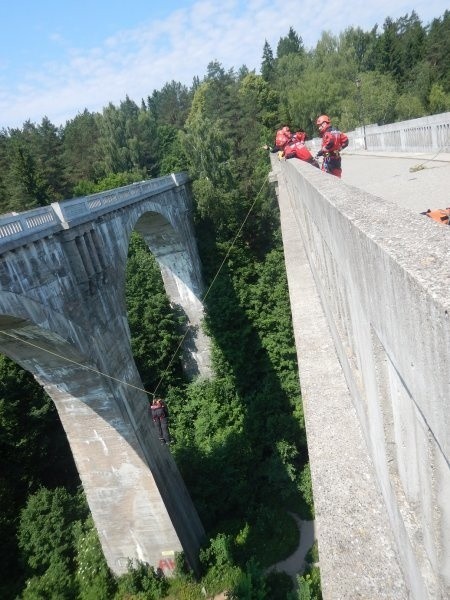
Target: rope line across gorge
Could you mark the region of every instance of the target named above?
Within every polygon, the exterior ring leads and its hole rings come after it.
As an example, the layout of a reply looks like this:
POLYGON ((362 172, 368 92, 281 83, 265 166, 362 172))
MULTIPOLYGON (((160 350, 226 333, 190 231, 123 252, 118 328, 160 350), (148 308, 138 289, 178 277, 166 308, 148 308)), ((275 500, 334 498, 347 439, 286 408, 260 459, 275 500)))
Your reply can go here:
MULTIPOLYGON (((189 331, 189 327, 187 327, 166 367, 161 376, 153 392, 151 392, 140 386, 137 386, 119 378, 110 375, 98 369, 71 359, 68 357, 43 347, 26 339, 13 334, 4 330, 0 330, 0 334, 4 335, 17 341, 28 345, 53 356, 116 382, 140 391, 154 397, 164 378, 167 372, 174 360, 189 331)), ((251 205, 221 263, 201 301, 203 303, 209 294, 219 275, 246 222, 248 219, 268 179, 269 175, 267 175, 264 180, 262 185, 251 205)))

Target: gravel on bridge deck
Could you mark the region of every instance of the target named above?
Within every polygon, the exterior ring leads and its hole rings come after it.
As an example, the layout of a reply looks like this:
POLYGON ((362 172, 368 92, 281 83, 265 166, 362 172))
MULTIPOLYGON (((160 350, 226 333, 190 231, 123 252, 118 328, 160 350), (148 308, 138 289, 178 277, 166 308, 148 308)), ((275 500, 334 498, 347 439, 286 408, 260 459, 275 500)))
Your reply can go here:
POLYGON ((450 207, 450 154, 440 154, 379 153, 367 151, 354 152, 349 150, 342 153, 342 181, 372 194, 395 202, 418 213, 431 209, 450 207))

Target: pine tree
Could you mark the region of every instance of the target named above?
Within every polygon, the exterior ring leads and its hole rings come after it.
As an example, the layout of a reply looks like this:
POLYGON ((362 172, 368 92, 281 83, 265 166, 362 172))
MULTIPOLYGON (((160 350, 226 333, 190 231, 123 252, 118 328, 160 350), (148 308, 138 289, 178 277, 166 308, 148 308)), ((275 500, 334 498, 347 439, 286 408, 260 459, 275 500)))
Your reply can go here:
POLYGON ((266 39, 263 48, 263 53, 261 67, 261 74, 265 81, 270 82, 273 80, 275 67, 275 62, 272 50, 266 39))

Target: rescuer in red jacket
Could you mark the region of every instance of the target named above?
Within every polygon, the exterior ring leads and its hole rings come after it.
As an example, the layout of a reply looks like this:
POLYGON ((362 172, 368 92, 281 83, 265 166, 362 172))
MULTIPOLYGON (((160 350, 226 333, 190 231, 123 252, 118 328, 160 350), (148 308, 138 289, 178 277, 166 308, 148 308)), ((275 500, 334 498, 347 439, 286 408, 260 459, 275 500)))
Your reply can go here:
POLYGON ((312 155, 305 145, 306 133, 302 130, 298 130, 292 137, 289 143, 285 146, 283 154, 285 159, 296 158, 309 163, 316 167, 320 167, 317 161, 312 155))
POLYGON ((266 144, 262 147, 267 150, 273 153, 278 152, 282 152, 287 143, 291 140, 292 134, 288 126, 284 126, 276 132, 275 144, 272 148, 266 144))
POLYGON ((317 118, 316 124, 322 139, 322 146, 316 157, 323 156, 322 169, 327 172, 340 178, 342 173, 340 151, 348 146, 349 141, 347 136, 343 133, 331 126, 330 118, 326 115, 322 115, 317 118))

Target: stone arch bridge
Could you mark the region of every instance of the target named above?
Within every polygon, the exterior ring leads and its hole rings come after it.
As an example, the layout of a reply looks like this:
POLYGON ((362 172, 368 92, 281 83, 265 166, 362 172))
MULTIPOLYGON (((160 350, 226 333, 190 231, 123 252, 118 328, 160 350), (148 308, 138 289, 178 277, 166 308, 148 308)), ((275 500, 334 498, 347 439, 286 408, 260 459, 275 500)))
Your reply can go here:
POLYGON ((149 417, 148 400, 132 357, 124 293, 126 264, 130 237, 133 229, 139 232, 158 261, 169 300, 187 315, 188 327, 183 353, 184 367, 192 375, 209 376, 209 347, 201 329, 202 309, 202 280, 191 219, 191 206, 186 174, 179 174, 130 185, 119 189, 71 200, 18 214, 13 213, 0 217, 0 351, 32 373, 53 400, 69 441, 108 564, 116 574, 126 571, 128 558, 139 559, 167 571, 173 570, 175 552, 183 550, 191 568, 197 569, 198 549, 205 533, 168 448, 160 445, 149 417))
MULTIPOLYGON (((449 151, 450 113, 382 127, 366 126, 349 133, 350 145, 345 157, 342 182, 298 161, 273 162, 272 178, 277 184, 283 241, 306 424, 316 515, 323 595, 326 600, 443 600, 450 597, 450 303, 449 292, 450 230, 419 214, 418 207, 404 209, 377 194, 385 174, 369 151, 397 153, 422 152, 414 166, 449 151), (347 177, 352 163, 356 165, 354 183, 347 177), (363 192, 365 180, 372 178, 371 188, 363 192), (349 157, 360 148, 360 156, 349 157)), ((128 241, 132 230, 139 230, 159 262, 168 295, 187 314, 193 330, 184 358, 191 373, 209 374, 208 345, 201 332, 200 273, 190 219, 185 175, 176 175, 16 215, 4 216, 0 221, 0 350, 32 373, 53 398, 70 442, 108 562, 115 573, 125 571, 127 557, 143 559, 154 565, 171 568, 174 552, 183 548, 194 569, 203 529, 168 451, 158 443, 148 424, 147 401, 131 356, 123 290, 128 241), (116 379, 105 378, 95 371, 105 372, 116 379)), ((394 172, 387 183, 392 198, 419 188, 425 197, 423 209, 444 207, 434 203, 433 172, 448 178, 448 171, 435 164, 410 172, 404 157, 404 176, 394 172)))

